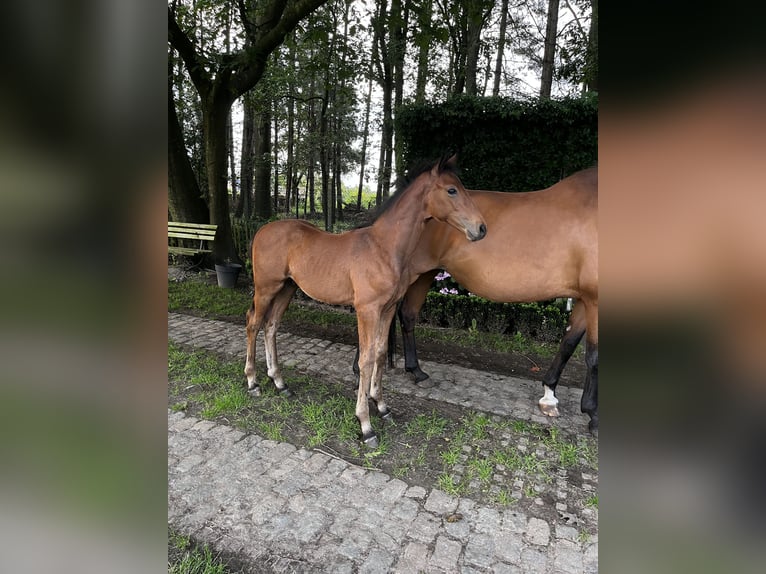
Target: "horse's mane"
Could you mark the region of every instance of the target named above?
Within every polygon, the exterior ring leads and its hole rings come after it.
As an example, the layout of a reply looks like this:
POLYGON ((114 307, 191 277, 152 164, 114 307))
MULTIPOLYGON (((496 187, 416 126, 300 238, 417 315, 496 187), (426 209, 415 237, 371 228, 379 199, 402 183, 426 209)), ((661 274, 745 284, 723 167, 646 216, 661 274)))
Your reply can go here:
POLYGON ((432 160, 421 160, 415 163, 408 168, 404 175, 398 178, 395 183, 396 190, 375 210, 371 223, 365 224, 358 227, 367 227, 376 221, 396 204, 403 194, 416 179, 424 173, 429 171, 437 164, 439 173, 452 173, 458 176, 458 170, 451 165, 447 163, 453 154, 444 154, 436 163, 432 160))

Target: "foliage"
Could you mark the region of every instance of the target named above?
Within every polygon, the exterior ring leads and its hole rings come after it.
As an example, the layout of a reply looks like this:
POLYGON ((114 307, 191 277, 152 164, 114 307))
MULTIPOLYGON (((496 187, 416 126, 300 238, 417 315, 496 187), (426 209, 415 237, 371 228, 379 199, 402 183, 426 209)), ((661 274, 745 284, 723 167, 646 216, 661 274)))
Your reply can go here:
POLYGON ((396 120, 398 137, 402 138, 405 164, 410 165, 420 160, 438 157, 449 151, 458 151, 462 182, 469 188, 508 191, 527 191, 545 188, 576 171, 594 165, 597 160, 597 123, 598 101, 596 95, 576 99, 516 101, 501 97, 473 97, 461 95, 440 104, 412 104, 399 108, 396 120))
POLYGON ((426 301, 421 310, 422 322, 436 326, 504 334, 519 335, 536 340, 551 342, 559 341, 568 321, 568 313, 557 305, 548 303, 496 303, 477 296, 446 294, 432 291, 428 293, 426 301))

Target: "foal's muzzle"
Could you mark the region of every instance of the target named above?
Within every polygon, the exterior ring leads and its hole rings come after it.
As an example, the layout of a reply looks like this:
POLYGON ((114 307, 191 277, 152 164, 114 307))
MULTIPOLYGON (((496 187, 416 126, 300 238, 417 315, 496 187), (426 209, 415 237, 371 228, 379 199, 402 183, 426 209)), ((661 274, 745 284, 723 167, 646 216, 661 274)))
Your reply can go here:
POLYGON ((486 235, 487 230, 485 224, 481 223, 478 228, 478 231, 473 231, 469 229, 466 230, 466 234, 467 238, 471 241, 477 241, 483 239, 486 235))

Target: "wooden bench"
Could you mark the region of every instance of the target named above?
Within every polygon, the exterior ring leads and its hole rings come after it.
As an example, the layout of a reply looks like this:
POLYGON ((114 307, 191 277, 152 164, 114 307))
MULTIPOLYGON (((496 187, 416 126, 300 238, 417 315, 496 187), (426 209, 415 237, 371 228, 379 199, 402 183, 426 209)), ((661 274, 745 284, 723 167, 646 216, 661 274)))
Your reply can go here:
POLYGON ((217 225, 168 221, 168 238, 190 239, 199 241, 198 247, 183 247, 169 244, 168 249, 169 253, 185 255, 195 255, 213 252, 210 244, 214 239, 217 227, 217 225))

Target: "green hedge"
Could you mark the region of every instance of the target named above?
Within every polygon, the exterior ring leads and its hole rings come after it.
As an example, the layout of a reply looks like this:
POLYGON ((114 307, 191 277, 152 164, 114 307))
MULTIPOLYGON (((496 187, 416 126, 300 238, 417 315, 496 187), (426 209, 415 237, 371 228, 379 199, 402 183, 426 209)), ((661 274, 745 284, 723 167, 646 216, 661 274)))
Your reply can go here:
POLYGON ((450 295, 433 292, 429 292, 420 313, 420 320, 433 326, 454 328, 458 329, 471 328, 486 332, 512 335, 518 332, 525 336, 539 341, 554 342, 560 341, 569 318, 569 313, 564 309, 554 304, 524 303, 496 303, 476 296, 450 295))
POLYGON ((545 188, 576 171, 594 165, 597 160, 598 101, 595 95, 576 99, 519 101, 498 97, 476 97, 461 95, 439 104, 406 105, 399 108, 396 115, 396 135, 401 139, 403 151, 403 165, 408 166, 423 160, 434 159, 449 151, 457 151, 462 180, 468 188, 504 191, 528 191, 545 188))

